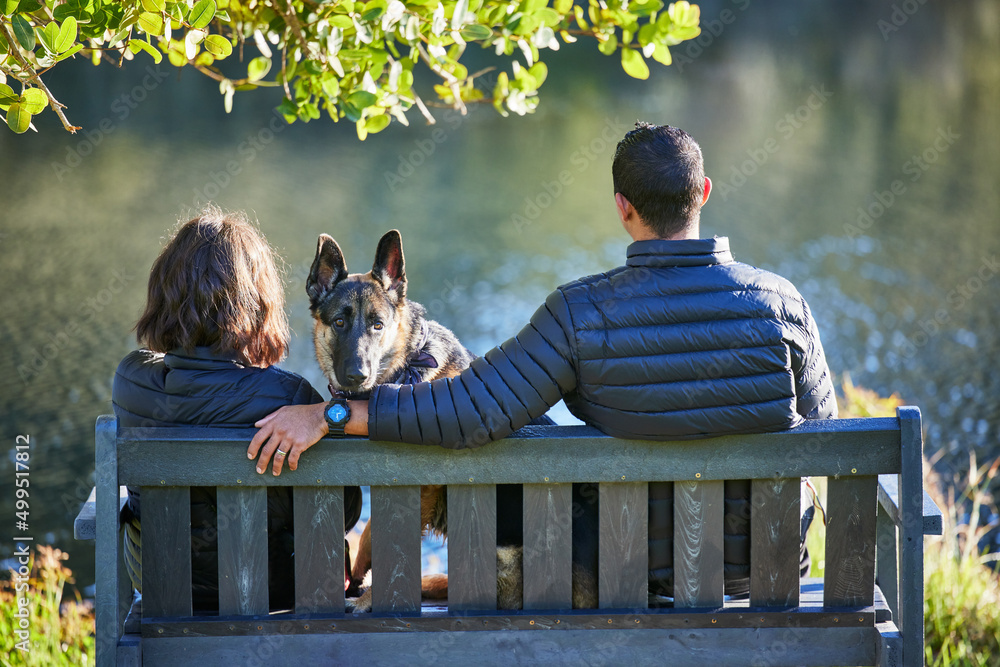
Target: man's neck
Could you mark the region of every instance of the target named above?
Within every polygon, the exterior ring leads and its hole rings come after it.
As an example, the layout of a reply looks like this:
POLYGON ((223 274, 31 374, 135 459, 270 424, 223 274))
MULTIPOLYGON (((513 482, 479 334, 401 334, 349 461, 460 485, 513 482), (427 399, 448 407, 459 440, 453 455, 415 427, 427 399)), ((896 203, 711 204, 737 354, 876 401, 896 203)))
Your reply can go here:
POLYGON ((696 221, 680 232, 672 236, 666 237, 659 236, 644 224, 636 225, 634 229, 629 231, 634 241, 661 240, 679 240, 700 239, 700 224, 696 221))

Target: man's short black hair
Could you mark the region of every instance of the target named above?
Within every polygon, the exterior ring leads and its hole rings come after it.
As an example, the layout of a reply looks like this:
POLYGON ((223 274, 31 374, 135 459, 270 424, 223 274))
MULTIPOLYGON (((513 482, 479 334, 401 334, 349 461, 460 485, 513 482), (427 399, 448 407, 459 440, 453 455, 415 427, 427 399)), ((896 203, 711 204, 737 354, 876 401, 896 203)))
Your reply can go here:
POLYGON ((684 230, 698 218, 704 195, 705 180, 702 153, 699 145, 693 138, 681 129, 665 125, 658 126, 638 121, 635 127, 618 143, 613 161, 612 172, 615 192, 620 193, 630 202, 644 222, 661 238, 670 237, 684 230))

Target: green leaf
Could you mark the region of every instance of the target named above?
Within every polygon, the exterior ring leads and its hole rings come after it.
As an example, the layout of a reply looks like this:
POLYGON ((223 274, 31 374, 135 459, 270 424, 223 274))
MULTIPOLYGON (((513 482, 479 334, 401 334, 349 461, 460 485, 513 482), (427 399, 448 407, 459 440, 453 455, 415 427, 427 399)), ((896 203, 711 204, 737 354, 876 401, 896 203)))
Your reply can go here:
POLYGON ((370 92, 358 90, 347 97, 347 102, 359 110, 372 106, 377 101, 377 97, 370 92))
POLYGON ((162 55, 160 51, 144 40, 138 39, 132 39, 128 41, 127 45, 129 49, 133 54, 137 54, 141 50, 149 54, 157 65, 162 61, 162 55))
POLYGON ((0 0, 0 13, 6 16, 11 16, 17 9, 20 0, 0 0))
POLYGON ((387 0, 371 0, 366 3, 361 11, 361 20, 365 22, 371 22, 379 18, 385 12, 387 5, 387 0))
POLYGON ((50 22, 45 28, 38 31, 37 35, 45 50, 51 53, 56 53, 55 44, 58 37, 58 32, 59 28, 56 22, 50 22))
POLYGON ((657 44, 651 57, 658 62, 664 65, 669 66, 672 62, 672 57, 667 46, 664 44, 657 44))
POLYGON ((547 67, 543 62, 538 62, 529 69, 528 73, 535 81, 535 89, 539 88, 543 84, 547 77, 547 67))
POLYGON ((10 129, 16 133, 21 134, 27 130, 31 122, 31 114, 24 110, 23 105, 15 103, 11 105, 6 114, 6 120, 10 129))
POLYGON ((463 39, 464 39, 468 42, 485 40, 492 36, 493 32, 489 27, 481 24, 468 24, 461 29, 460 33, 463 39))
POLYGON ((29 22, 25 19, 23 15, 19 14, 12 17, 11 21, 15 36, 21 47, 28 51, 33 51, 36 45, 35 34, 29 22))
POLYGON ((211 22, 215 15, 216 11, 216 3, 212 0, 200 0, 192 9, 188 19, 190 26, 195 29, 201 29, 207 26, 211 22))
POLYGON ((138 24, 141 29, 148 34, 154 36, 162 35, 164 27, 162 15, 146 12, 139 14, 138 24))
POLYGON ((223 59, 231 55, 233 48, 228 39, 220 35, 214 34, 206 37, 204 44, 207 51, 214 55, 217 59, 223 59))
POLYGON ((163 12, 166 5, 165 0, 142 0, 141 2, 142 6, 147 12, 156 13, 163 12))
POLYGON ((67 51, 61 54, 56 58, 56 62, 64 60, 71 57, 83 49, 86 45, 78 43, 71 48, 67 51))
POLYGON ((574 0, 555 0, 553 7, 557 13, 565 15, 570 12, 573 8, 574 4, 574 0))
POLYGON ((649 77, 649 69, 641 53, 633 49, 627 48, 622 49, 622 66, 625 72, 634 78, 644 80, 649 77))
POLYGON ((266 76, 271 67, 271 60, 263 56, 259 56, 251 60, 248 66, 248 78, 252 81, 258 81, 266 76))
POLYGON ((534 17, 543 25, 551 27, 559 24, 561 20, 560 14, 552 8, 545 7, 535 12, 534 17))
POLYGON ((18 102, 19 96, 15 94, 12 88, 6 84, 0 83, 0 105, 7 106, 18 102))
POLYGON ((57 53, 63 53, 69 50, 76 42, 78 34, 77 20, 71 16, 64 21, 59 30, 55 45, 57 53))
POLYGON ((28 88, 23 91, 20 97, 19 105, 29 114, 34 115, 41 113, 48 104, 48 99, 45 93, 40 88, 28 88))
POLYGON ((598 49, 602 54, 610 56, 614 53, 618 46, 618 40, 616 34, 612 33, 608 39, 598 45, 598 49))
POLYGON ((353 21, 347 16, 338 14, 329 19, 329 24, 333 27, 344 29, 353 28, 353 21))
POLYGON ((390 123, 390 117, 385 114, 381 114, 370 118, 365 122, 365 128, 368 134, 375 134, 386 128, 390 123))

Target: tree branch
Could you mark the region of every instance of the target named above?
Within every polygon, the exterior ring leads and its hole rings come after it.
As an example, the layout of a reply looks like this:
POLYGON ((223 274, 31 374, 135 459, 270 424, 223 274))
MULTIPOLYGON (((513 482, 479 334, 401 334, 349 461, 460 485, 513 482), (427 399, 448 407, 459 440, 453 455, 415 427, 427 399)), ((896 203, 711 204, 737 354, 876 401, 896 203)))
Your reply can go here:
MULTIPOLYGON (((6 40, 12 47, 10 52, 19 63, 24 71, 30 74, 26 81, 34 81, 42 91, 46 94, 50 108, 54 111, 61 122, 65 130, 73 134, 81 128, 70 124, 62 110, 65 106, 58 102, 30 64, 24 59, 20 52, 19 47, 14 37, 8 29, 6 21, 0 19, 0 28, 6 40)), ((23 84, 26 80, 21 80, 23 84)))

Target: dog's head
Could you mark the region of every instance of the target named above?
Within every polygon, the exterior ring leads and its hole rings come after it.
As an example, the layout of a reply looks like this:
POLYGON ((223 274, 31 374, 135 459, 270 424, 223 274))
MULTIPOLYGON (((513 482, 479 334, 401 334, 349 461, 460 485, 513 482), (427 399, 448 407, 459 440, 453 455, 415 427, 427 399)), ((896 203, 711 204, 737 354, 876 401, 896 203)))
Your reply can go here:
POLYGON ((311 311, 315 320, 314 339, 317 359, 324 373, 334 388, 352 392, 366 391, 383 382, 400 367, 405 357, 405 344, 410 332, 409 303, 406 298, 406 281, 400 232, 393 230, 385 234, 379 242, 372 271, 362 274, 348 274, 343 253, 334 239, 326 234, 320 235, 316 254, 306 285, 311 311))

